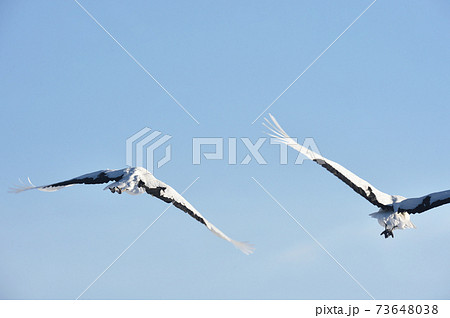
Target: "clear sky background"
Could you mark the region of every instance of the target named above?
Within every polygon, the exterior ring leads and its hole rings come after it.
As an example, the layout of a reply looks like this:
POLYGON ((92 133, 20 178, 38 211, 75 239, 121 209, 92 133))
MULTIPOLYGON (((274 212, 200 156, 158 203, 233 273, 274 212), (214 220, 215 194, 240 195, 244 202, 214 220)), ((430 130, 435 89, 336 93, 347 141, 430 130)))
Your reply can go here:
MULTIPOLYGON (((102 1, 82 0, 81 4, 199 121, 198 125, 73 1, 24 1, 2 0, 0 4, 0 85, 2 165, 0 200, 0 299, 76 299, 168 205, 147 195, 135 196, 111 194, 99 186, 75 186, 53 193, 31 191, 16 195, 7 192, 9 187, 28 177, 36 184, 48 184, 100 169, 125 167, 125 140, 145 126, 171 135, 172 161, 155 171, 155 176, 181 192, 197 178, 201 177, 184 195, 206 218, 234 239, 253 242, 257 251, 248 257, 172 206, 80 299, 370 299, 369 295, 253 180, 258 180, 375 299, 449 299, 450 204, 411 218, 418 229, 395 232, 395 239, 384 239, 379 235, 383 228, 367 215, 378 210, 333 176, 311 161, 295 166, 296 152, 289 151, 289 165, 279 165, 279 147, 265 142, 260 151, 268 164, 229 165, 226 159, 192 164, 192 137, 223 137, 227 148, 229 137, 247 137, 254 142, 265 135, 261 117, 252 125, 258 115, 309 66, 373 1, 102 1)), ((286 131, 301 142, 307 137, 313 137, 322 154, 356 173, 384 192, 414 197, 449 188, 450 8, 448 1, 378 0, 270 109, 286 131)), ((248 153, 242 143, 238 141, 238 164, 248 153)))

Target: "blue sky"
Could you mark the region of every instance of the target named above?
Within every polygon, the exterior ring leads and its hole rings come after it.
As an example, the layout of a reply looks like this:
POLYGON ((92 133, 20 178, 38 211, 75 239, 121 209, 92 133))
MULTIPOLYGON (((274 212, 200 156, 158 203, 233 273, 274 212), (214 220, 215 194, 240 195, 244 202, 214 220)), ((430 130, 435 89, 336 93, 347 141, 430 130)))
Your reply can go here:
MULTIPOLYGON (((7 188, 28 176, 36 184, 48 184, 100 169, 125 167, 125 140, 145 126, 171 135, 172 160, 155 172, 155 176, 181 192, 199 176, 198 180, 184 195, 204 216, 231 237, 256 244, 256 253, 247 257, 172 206, 80 299, 370 299, 369 295, 336 264, 254 181, 255 177, 376 299, 448 299, 450 258, 445 246, 450 240, 450 206, 443 206, 412 218, 418 229, 395 232, 395 239, 380 238, 381 227, 367 215, 378 210, 312 161, 294 166, 296 153, 289 151, 289 165, 278 164, 279 148, 266 142, 260 149, 268 164, 228 165, 226 160, 203 160, 200 165, 192 165, 192 139, 196 137, 224 137, 226 146, 229 137, 257 139, 265 136, 261 117, 252 125, 257 116, 309 66, 373 1, 192 1, 138 1, 130 2, 82 0, 81 4, 198 120, 197 125, 74 1, 4 1, 0 5, 0 85, 2 164, 2 180, 0 226, 0 299, 75 299, 166 207, 166 203, 147 196, 112 195, 100 186, 71 187, 54 193, 28 192, 13 196, 7 188)), ((449 100, 450 6, 447 1, 377 1, 270 109, 287 132, 301 141, 312 136, 323 155, 346 167, 386 193, 417 196, 449 188, 449 100)), ((239 163, 248 153, 239 140, 237 154, 239 163)))

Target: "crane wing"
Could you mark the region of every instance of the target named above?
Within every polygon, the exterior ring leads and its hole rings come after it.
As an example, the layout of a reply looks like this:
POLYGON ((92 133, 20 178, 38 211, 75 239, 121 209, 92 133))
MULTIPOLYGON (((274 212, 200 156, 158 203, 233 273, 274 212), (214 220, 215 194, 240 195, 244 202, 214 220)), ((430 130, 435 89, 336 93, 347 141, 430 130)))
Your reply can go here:
POLYGON ((118 181, 123 177, 124 173, 124 169, 119 170, 101 170, 63 181, 47 185, 41 186, 36 186, 32 184, 29 178, 28 179, 29 185, 18 186, 11 188, 11 192, 17 193, 33 189, 36 189, 41 191, 50 192, 56 191, 63 188, 77 184, 100 184, 107 183, 111 181, 118 181))
POLYGON ((158 180, 158 182, 155 186, 155 181, 151 182, 151 186, 148 186, 145 181, 141 180, 137 185, 142 188, 149 194, 162 200, 167 203, 172 203, 176 207, 189 215, 195 219, 199 222, 203 224, 213 233, 217 236, 233 244, 237 248, 247 255, 253 253, 254 247, 250 244, 246 242, 242 242, 236 241, 230 238, 206 219, 180 194, 174 189, 170 186, 158 180))
POLYGON ((274 117, 269 114, 272 121, 265 119, 268 125, 264 124, 273 134, 268 133, 271 136, 306 156, 307 157, 317 163, 330 172, 346 184, 357 193, 376 206, 388 210, 392 210, 392 205, 394 201, 393 196, 380 191, 369 183, 337 163, 330 160, 295 142, 281 127, 274 117))
POLYGON ((399 205, 398 210, 400 212, 407 212, 411 214, 421 213, 426 211, 440 206, 446 204, 450 203, 450 190, 433 193, 417 198, 411 198, 403 200, 399 205))

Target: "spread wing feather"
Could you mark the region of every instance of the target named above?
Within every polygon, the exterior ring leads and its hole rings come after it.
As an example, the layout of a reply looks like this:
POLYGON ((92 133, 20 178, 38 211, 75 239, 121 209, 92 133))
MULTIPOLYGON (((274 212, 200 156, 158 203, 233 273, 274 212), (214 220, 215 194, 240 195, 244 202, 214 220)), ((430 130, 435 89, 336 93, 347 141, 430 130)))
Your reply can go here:
POLYGON ((317 163, 330 172, 346 184, 357 193, 376 206, 388 210, 392 210, 393 196, 380 191, 366 181, 362 179, 337 163, 330 160, 295 142, 281 127, 274 117, 270 115, 272 122, 266 119, 267 125, 263 123, 273 134, 268 133, 271 136, 306 156, 307 157, 317 163))
POLYGON ((425 196, 417 198, 410 198, 402 201, 399 205, 398 212, 407 212, 411 214, 421 213, 426 211, 440 206, 446 204, 450 203, 450 190, 445 190, 447 191, 443 191, 429 194, 425 196))
POLYGON ((168 185, 158 180, 158 185, 151 187, 147 186, 145 182, 141 180, 138 185, 142 188, 149 194, 162 200, 167 203, 172 203, 176 207, 189 215, 195 219, 199 222, 203 224, 213 233, 217 236, 233 244, 237 248, 247 255, 253 253, 254 249, 253 245, 245 242, 236 241, 230 238, 206 219, 181 195, 174 189, 168 185))
POLYGON ((117 181, 121 179, 123 175, 123 170, 101 170, 94 172, 90 173, 77 177, 67 180, 47 185, 41 186, 34 186, 28 177, 29 184, 27 185, 18 186, 11 188, 11 192, 17 193, 33 189, 36 189, 42 191, 51 192, 56 191, 65 187, 71 186, 77 184, 100 184, 107 183, 111 181, 117 181))

